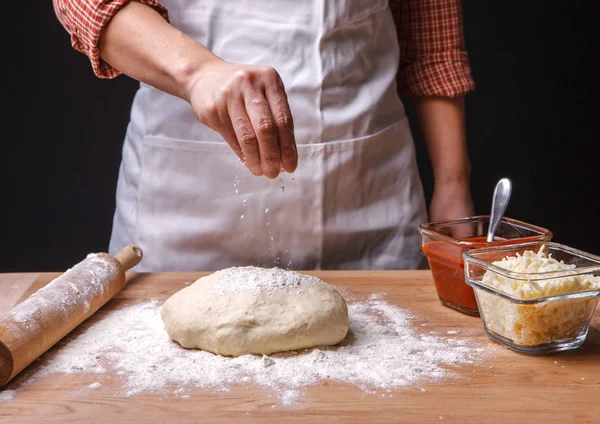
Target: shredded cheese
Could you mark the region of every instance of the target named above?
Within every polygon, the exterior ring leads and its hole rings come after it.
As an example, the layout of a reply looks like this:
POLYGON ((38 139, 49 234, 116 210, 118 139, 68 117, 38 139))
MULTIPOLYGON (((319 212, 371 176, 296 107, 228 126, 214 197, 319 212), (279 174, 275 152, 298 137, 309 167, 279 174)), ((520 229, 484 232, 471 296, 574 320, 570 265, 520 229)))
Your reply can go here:
MULTIPOLYGON (((597 302, 597 297, 592 295, 582 298, 554 300, 527 305, 520 304, 477 289, 479 308, 488 330, 508 339, 517 345, 529 347, 577 337, 585 330, 597 302)), ((596 277, 591 274, 551 278, 540 280, 517 280, 500 275, 488 269, 482 279, 482 283, 512 297, 524 300, 563 295, 600 289, 600 277, 596 277)), ((512 257, 507 257, 492 263, 497 266, 515 272, 533 274, 574 269, 577 266, 559 261, 543 253, 544 246, 537 252, 527 251, 512 257)))

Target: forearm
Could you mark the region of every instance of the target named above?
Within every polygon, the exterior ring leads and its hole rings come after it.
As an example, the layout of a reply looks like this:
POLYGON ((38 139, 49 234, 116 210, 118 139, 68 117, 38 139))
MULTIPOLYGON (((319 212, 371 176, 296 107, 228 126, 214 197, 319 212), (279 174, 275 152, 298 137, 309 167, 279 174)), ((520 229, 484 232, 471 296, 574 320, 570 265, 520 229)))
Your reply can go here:
POLYGON ((468 185, 470 173, 470 165, 465 136, 464 99, 463 95, 451 98, 443 97, 414 97, 414 101, 422 132, 428 151, 434 175, 434 183, 438 185, 452 184, 456 183, 468 185))
POLYGON ((429 219, 433 221, 439 221, 455 219, 474 215, 474 207, 471 196, 470 187, 470 165, 465 138, 464 111, 464 96, 448 97, 431 97, 425 96, 415 98, 416 111, 421 125, 423 137, 430 156, 434 179, 433 192, 429 208, 429 219))
POLYGON ((205 47, 195 40, 173 27, 158 13, 152 8, 132 0, 116 14, 102 32, 99 43, 100 57, 114 68, 135 79, 153 86, 161 90, 189 101, 188 96, 190 80, 206 64, 220 60, 205 47))
POLYGON ((298 163, 293 127, 293 121, 282 81, 276 70, 270 67, 228 63, 219 58, 201 44, 172 26, 152 8, 132 0, 117 12, 102 32, 99 43, 100 57, 114 68, 133 78, 188 101, 195 115, 201 123, 219 133, 240 159, 254 175, 276 178, 282 169, 293 173, 298 163))

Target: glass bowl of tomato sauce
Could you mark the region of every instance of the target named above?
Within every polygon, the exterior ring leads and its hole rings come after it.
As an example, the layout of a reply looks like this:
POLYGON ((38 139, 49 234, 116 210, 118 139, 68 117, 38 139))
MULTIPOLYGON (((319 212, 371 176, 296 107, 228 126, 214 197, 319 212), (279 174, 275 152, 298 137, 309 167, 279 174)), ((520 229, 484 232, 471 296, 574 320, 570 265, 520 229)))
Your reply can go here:
POLYGON ((553 235, 550 230, 527 223, 506 217, 502 218, 497 228, 494 240, 490 244, 486 241, 490 218, 488 214, 447 221, 441 221, 424 223, 419 226, 419 231, 421 235, 421 252, 427 258, 439 299, 443 305, 459 311, 468 315, 479 316, 478 308, 473 289, 465 283, 464 266, 462 253, 471 249, 476 249, 494 246, 509 245, 537 241, 550 241, 553 235))

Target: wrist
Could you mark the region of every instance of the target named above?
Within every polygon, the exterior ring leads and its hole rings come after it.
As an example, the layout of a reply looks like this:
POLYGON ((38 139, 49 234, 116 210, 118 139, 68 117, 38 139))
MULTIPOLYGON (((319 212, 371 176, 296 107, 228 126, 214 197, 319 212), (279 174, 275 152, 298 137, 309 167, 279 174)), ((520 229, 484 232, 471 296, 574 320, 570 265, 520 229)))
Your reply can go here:
POLYGON ((195 40, 183 34, 181 34, 185 39, 184 45, 179 56, 179 60, 173 66, 171 72, 171 77, 174 81, 177 88, 177 95, 183 99, 189 102, 193 88, 196 84, 205 74, 210 73, 210 69, 224 61, 210 51, 195 40))
POLYGON ((468 168, 460 171, 446 172, 434 172, 434 186, 455 186, 457 187, 464 186, 468 187, 470 183, 470 170, 468 168))
POLYGON ((434 179, 433 187, 434 195, 440 195, 444 197, 450 197, 458 199, 464 199, 469 198, 470 200, 471 195, 470 180, 468 176, 455 176, 452 178, 448 177, 440 179, 434 179))

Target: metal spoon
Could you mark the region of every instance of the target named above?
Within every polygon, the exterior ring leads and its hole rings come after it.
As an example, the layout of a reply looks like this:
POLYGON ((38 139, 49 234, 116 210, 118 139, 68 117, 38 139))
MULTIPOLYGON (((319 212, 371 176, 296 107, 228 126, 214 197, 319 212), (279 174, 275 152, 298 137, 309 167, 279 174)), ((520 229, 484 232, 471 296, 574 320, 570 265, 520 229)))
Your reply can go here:
POLYGON ((505 212, 511 195, 512 187, 511 179, 505 178, 501 178, 498 182, 494 190, 492 202, 492 207, 489 226, 487 236, 487 242, 493 242, 497 228, 505 212))

